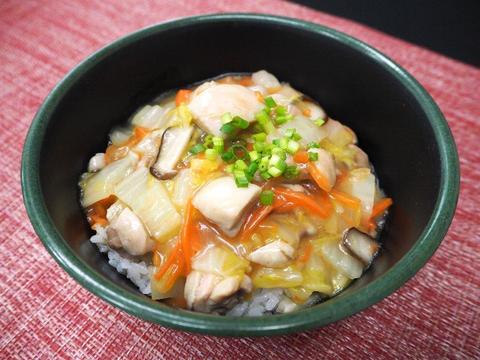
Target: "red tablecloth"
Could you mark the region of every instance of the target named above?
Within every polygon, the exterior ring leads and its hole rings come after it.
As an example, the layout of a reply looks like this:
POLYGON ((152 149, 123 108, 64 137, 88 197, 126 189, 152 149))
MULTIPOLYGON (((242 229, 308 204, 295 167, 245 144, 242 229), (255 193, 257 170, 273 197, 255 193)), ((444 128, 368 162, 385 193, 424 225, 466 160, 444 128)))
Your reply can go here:
POLYGON ((157 359, 170 358, 324 358, 480 358, 480 228, 479 203, 480 181, 480 70, 404 42, 355 23, 292 4, 273 0, 239 1, 137 1, 94 0, 72 1, 4 1, 0 2, 0 348, 0 358, 141 358, 157 359), (436 254, 417 275, 395 294, 359 314, 321 329, 295 335, 272 338, 249 339, 217 338, 183 333, 142 321, 120 311, 92 295, 71 279, 50 257, 33 231, 23 207, 20 185, 20 158, 25 135, 36 110, 50 90, 70 69, 93 51, 123 35, 143 27, 169 19, 197 14, 232 11, 265 12, 300 18, 338 29, 361 39, 387 54, 413 74, 434 97, 447 118, 458 145, 462 170, 462 189, 456 216, 449 232, 436 254))

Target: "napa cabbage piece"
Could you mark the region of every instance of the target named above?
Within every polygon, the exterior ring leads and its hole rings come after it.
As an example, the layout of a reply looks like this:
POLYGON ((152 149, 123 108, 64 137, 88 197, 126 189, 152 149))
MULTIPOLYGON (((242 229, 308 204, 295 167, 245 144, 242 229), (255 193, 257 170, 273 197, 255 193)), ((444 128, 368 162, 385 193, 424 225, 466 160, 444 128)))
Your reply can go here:
POLYGON ((254 271, 251 277, 254 287, 259 288, 291 288, 300 286, 303 282, 303 276, 301 272, 296 265, 291 265, 282 269, 262 267, 254 271))
POLYGON ((331 274, 331 269, 325 262, 321 256, 318 252, 314 251, 311 255, 302 271, 303 276, 303 280, 302 287, 303 287, 311 291, 315 291, 331 296, 333 293, 333 288, 331 284, 330 278, 331 274))
POLYGON ((122 201, 129 206, 145 225, 154 239, 158 241, 165 241, 179 230, 181 223, 181 217, 171 201, 163 184, 152 176, 146 168, 139 168, 118 184, 115 188, 114 194, 122 201))
POLYGON ((172 200, 177 207, 184 208, 188 201, 197 187, 193 182, 192 170, 188 168, 180 170, 173 180, 172 196, 172 200))
POLYGON ((102 170, 92 175, 85 176, 80 182, 80 186, 82 190, 82 194, 81 203, 83 207, 87 207, 98 201, 106 198, 113 194, 115 186, 133 171, 138 161, 138 156, 130 152, 126 156, 105 166, 102 170))
POLYGON ((322 140, 320 144, 322 148, 326 150, 333 155, 334 158, 337 163, 340 162, 346 165, 348 169, 352 169, 355 164, 355 158, 356 152, 354 148, 347 146, 341 146, 337 145, 333 142, 327 138, 322 140))
POLYGON ((343 191, 357 198, 361 201, 362 217, 362 221, 367 221, 370 217, 374 203, 376 190, 376 181, 375 177, 368 168, 359 168, 357 169, 351 170, 346 178, 339 186, 339 190, 343 191))
POLYGON ((218 170, 221 164, 221 160, 197 159, 193 159, 190 161, 190 165, 192 180, 192 184, 197 187, 201 186, 210 180, 220 176, 222 173, 218 170))
POLYGON ((132 129, 123 127, 116 127, 110 132, 109 137, 112 144, 116 146, 120 146, 124 144, 128 141, 132 134, 132 129))
POLYGON ((231 250, 218 246, 210 246, 192 259, 192 269, 198 271, 209 273, 224 277, 235 276, 242 278, 245 273, 249 270, 249 262, 245 259, 237 255, 231 250))
POLYGON ((151 295, 153 300, 160 300, 170 298, 178 298, 183 297, 183 294, 185 282, 185 278, 181 277, 177 280, 170 290, 166 291, 162 290, 165 288, 166 277, 164 276, 158 281, 155 276, 155 271, 151 278, 151 295))
POLYGON ((134 116, 131 121, 132 125, 139 126, 144 128, 151 129, 162 128, 166 126, 168 119, 166 115, 172 108, 167 106, 163 107, 156 105, 146 105, 137 112, 134 116))
POLYGON ((187 106, 183 103, 175 108, 169 111, 166 117, 168 126, 169 127, 179 126, 180 127, 187 127, 191 125, 193 118, 192 114, 187 106))
POLYGON ((355 279, 360 277, 363 272, 363 265, 360 261, 348 254, 346 250, 341 247, 340 243, 340 239, 332 241, 325 241, 320 245, 320 249, 322 257, 334 268, 351 279, 355 279))

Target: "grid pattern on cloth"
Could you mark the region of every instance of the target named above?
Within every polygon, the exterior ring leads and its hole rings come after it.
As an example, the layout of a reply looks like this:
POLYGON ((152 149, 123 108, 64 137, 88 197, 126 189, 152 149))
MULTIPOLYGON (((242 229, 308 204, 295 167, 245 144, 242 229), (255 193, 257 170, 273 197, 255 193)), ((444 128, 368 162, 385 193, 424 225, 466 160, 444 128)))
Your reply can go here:
POLYGON ((296 5, 275 0, 235 1, 220 0, 138 1, 133 0, 29 1, 2 0, 0 4, 0 301, 0 358, 83 359, 109 359, 246 358, 354 358, 358 359, 419 358, 480 358, 480 217, 477 212, 480 199, 480 153, 478 143, 480 136, 480 70, 349 21, 296 5), (178 17, 207 13, 232 11, 265 12, 299 18, 328 26, 355 36, 384 52, 412 73, 432 95, 446 116, 459 148, 462 175, 460 200, 454 221, 440 248, 424 268, 400 290, 374 306, 352 317, 320 329, 294 335, 254 339, 219 338, 188 334, 141 321, 110 306, 78 285, 50 257, 33 231, 22 203, 20 184, 20 159, 25 136, 35 112, 52 87, 75 65, 92 52, 121 36, 145 26, 178 17))

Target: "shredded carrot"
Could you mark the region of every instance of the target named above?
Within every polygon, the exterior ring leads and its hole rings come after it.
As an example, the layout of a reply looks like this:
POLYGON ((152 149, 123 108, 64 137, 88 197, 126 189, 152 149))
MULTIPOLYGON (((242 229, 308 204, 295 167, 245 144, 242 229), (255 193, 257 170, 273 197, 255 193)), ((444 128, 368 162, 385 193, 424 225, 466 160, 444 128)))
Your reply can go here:
POLYGON ((302 111, 303 115, 309 117, 311 116, 311 109, 307 108, 304 108, 302 111))
POLYGON ((392 199, 390 198, 385 198, 381 200, 374 204, 370 218, 372 219, 380 215, 381 214, 390 207, 393 203, 392 199))
POLYGON ((323 190, 328 192, 332 189, 327 179, 318 169, 314 164, 310 163, 308 163, 308 171, 310 175, 318 186, 323 190))
POLYGON ((305 247, 304 250, 304 252, 298 257, 298 261, 303 262, 301 263, 306 263, 309 259, 313 251, 313 246, 311 242, 308 242, 305 247))
POLYGON ((182 103, 186 103, 189 99, 192 92, 191 90, 186 89, 182 89, 177 92, 175 99, 176 106, 178 106, 182 104, 182 103))
POLYGON ((237 79, 237 83, 240 85, 245 86, 252 86, 254 84, 250 76, 245 76, 238 80, 237 79))
POLYGON ((137 126, 136 128, 135 126, 134 133, 135 141, 138 142, 142 140, 150 131, 151 130, 141 127, 137 126))
POLYGON ((358 210, 361 206, 361 202, 358 198, 344 192, 339 191, 335 189, 330 190, 330 194, 333 198, 341 203, 345 206, 350 208, 354 210, 358 210))
POLYGON ((261 92, 257 91, 255 91, 255 96, 256 94, 257 99, 260 103, 264 103, 264 98, 261 92))
POLYGON ((184 259, 180 258, 177 258, 175 262, 173 264, 170 271, 169 276, 166 280, 163 291, 165 292, 170 290, 173 286, 178 278, 182 275, 185 267, 185 263, 184 259))
POLYGON ((298 192, 293 191, 289 189, 279 187, 273 189, 277 197, 279 196, 283 197, 286 201, 298 206, 305 208, 311 211, 319 216, 323 218, 328 218, 329 214, 328 210, 323 206, 320 205, 309 196, 305 194, 298 192))
POLYGON ((242 230, 241 241, 243 242, 248 240, 255 230, 266 217, 273 211, 274 207, 272 206, 260 206, 252 213, 250 215, 244 225, 242 230))
POLYGON ((280 85, 279 87, 275 87, 267 88, 268 93, 271 94, 275 93, 281 90, 282 88, 280 85))
POLYGON ((186 207, 185 213, 185 217, 180 239, 181 244, 185 260, 185 264, 187 273, 189 273, 191 269, 191 258, 193 257, 192 240, 197 242, 197 239, 193 240, 194 238, 198 237, 198 232, 194 220, 194 215, 195 209, 191 203, 191 200, 189 200, 186 207))
POLYGON ((307 151, 298 151, 294 154, 293 159, 296 163, 308 163, 309 160, 307 151))

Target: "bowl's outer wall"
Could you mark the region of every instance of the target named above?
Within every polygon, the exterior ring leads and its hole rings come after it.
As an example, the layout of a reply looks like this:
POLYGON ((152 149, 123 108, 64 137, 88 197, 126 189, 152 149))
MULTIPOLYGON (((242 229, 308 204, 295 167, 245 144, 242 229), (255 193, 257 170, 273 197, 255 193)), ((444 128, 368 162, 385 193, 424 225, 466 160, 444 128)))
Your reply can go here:
MULTIPOLYGON (((48 111, 52 111, 41 148, 40 174, 41 186, 49 214, 59 233, 78 256, 94 270, 123 287, 132 296, 145 299, 123 276, 119 276, 88 240, 92 234, 87 225, 79 203, 78 178, 86 168, 89 157, 105 149, 111 128, 124 122, 140 106, 166 90, 180 87, 227 72, 251 72, 261 69, 266 69, 319 102, 331 117, 342 121, 357 133, 360 145, 369 155, 379 177, 381 186, 395 201, 381 240, 384 244, 384 250, 370 271, 338 297, 346 296, 381 276, 410 250, 428 223, 438 197, 441 175, 440 158, 432 127, 425 119, 427 115, 413 95, 392 74, 381 67, 369 56, 326 35, 269 22, 236 20, 225 22, 193 22, 182 28, 155 31, 96 59, 95 67, 84 66, 82 75, 69 82, 69 91, 61 94, 48 111)), ((163 308, 162 304, 152 302, 152 306, 163 308)), ((333 312, 331 318, 339 318, 333 312)), ((215 333, 212 329, 203 331, 215 333)))

